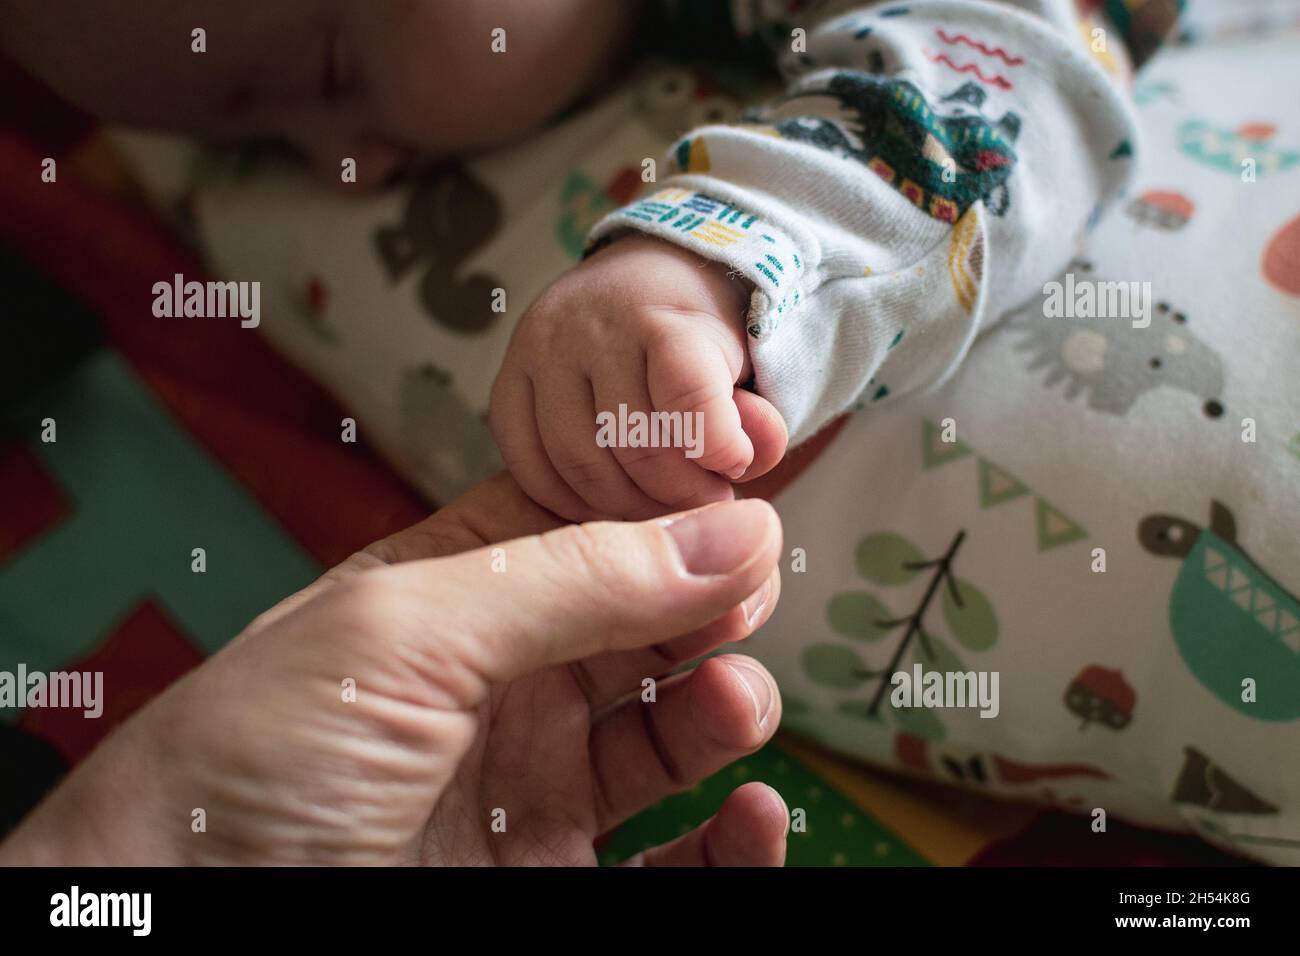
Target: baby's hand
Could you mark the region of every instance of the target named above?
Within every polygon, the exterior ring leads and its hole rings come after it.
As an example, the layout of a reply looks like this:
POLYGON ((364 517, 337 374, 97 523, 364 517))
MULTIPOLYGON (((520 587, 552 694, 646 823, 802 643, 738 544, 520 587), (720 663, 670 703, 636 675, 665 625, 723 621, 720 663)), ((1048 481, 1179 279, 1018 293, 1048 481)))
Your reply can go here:
POLYGON ((527 309, 515 332, 491 395, 490 422, 505 461, 519 484, 535 501, 564 518, 580 522, 597 518, 643 519, 733 497, 731 483, 763 475, 783 457, 787 436, 784 422, 769 402, 735 385, 751 377, 744 326, 749 292, 741 280, 728 277, 725 267, 658 239, 630 235, 611 243, 555 282, 527 309), (658 434, 662 446, 649 448, 637 440, 658 434), (598 429, 599 413, 607 413, 605 429, 598 429), (609 447, 598 436, 619 438, 609 447), (645 425, 639 437, 635 427, 639 417, 645 425), (661 447, 671 438, 678 447, 661 447))

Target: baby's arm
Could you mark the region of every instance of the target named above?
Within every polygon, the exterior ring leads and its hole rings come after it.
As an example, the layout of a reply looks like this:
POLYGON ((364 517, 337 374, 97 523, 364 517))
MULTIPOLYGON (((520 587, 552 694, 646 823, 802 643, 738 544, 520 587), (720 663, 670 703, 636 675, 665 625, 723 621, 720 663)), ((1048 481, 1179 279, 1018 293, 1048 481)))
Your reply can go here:
MULTIPOLYGON (((906 3, 828 4, 848 11, 810 24, 747 24, 786 44, 787 96, 733 125, 704 127, 677 141, 669 155, 673 173, 656 193, 606 217, 591 234, 594 246, 614 241, 570 273, 525 314, 493 394, 492 423, 508 464, 530 495, 568 518, 638 517, 731 494, 724 479, 759 476, 783 454, 787 433, 800 442, 840 412, 939 382, 959 363, 979 328, 1030 298, 1068 261, 1083 230, 1129 178, 1136 134, 1127 99, 1083 42, 1112 63, 1124 63, 1121 37, 1080 31, 1070 0, 916 0, 906 3), (629 408, 703 414, 705 454, 694 462, 661 450, 598 447, 594 417, 625 403, 629 408), (704 273, 692 257, 711 262, 712 280, 731 283, 728 294, 700 295, 696 278, 704 273)), ((1145 52, 1163 20, 1134 13, 1126 31, 1145 52)), ((733 13, 751 15, 759 7, 750 0, 733 0, 733 13)))
MULTIPOLYGON (((980 326, 1027 300, 1068 261, 1088 221, 1118 192, 1133 167, 1135 132, 1127 99, 1087 48, 1090 40, 1122 62, 1122 39, 1111 34, 1082 37, 1070 0, 913 0, 897 3, 837 5, 849 11, 796 31, 790 23, 766 30, 784 44, 783 66, 791 80, 786 98, 732 126, 704 126, 679 141, 670 152, 675 172, 656 193, 607 217, 593 232, 596 240, 638 230, 726 265, 753 285, 747 324, 757 391, 778 409, 797 443, 842 411, 938 382, 958 364, 980 326)), ((736 0, 733 11, 750 15, 759 5, 736 0)))

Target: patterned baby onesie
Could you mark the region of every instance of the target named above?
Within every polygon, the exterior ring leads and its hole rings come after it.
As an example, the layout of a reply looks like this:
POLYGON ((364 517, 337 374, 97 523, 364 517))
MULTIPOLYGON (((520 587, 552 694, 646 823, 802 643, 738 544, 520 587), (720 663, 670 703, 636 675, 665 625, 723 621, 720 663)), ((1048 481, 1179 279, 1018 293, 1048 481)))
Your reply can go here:
MULTIPOLYGON (((902 3, 764 3, 734 0, 731 17, 739 34, 772 42, 789 85, 784 97, 744 113, 739 122, 702 126, 674 144, 666 160, 672 172, 651 195, 610 215, 592 231, 596 241, 633 229, 671 241, 726 264, 754 285, 747 325, 757 390, 781 412, 796 444, 846 409, 934 385, 951 374, 982 327, 1029 298, 1070 259, 1080 232, 1113 200, 1133 173, 1137 134, 1127 95, 1092 52, 1123 62, 1121 31, 1100 26, 1082 37, 1071 0, 920 0, 902 3)), ((1127 32, 1145 51, 1172 19, 1138 15, 1167 5, 1149 2, 1126 19, 1127 32)))

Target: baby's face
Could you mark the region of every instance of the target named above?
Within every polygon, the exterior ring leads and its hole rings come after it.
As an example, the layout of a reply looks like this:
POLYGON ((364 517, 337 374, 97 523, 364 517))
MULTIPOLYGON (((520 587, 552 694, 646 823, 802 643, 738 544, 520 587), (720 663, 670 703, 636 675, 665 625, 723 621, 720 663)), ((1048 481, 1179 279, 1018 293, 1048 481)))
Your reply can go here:
POLYGON ((342 158, 356 158, 360 177, 377 182, 409 159, 474 149, 512 138, 537 124, 580 94, 614 49, 635 11, 634 3, 603 0, 219 0, 85 0, 75 5, 50 4, 48 0, 0 0, 0 33, 8 52, 73 100, 106 119, 225 138, 283 138, 303 150, 325 174, 337 180, 342 158), (206 53, 194 52, 192 30, 203 28, 206 53), (494 29, 504 29, 505 52, 493 51, 494 29))

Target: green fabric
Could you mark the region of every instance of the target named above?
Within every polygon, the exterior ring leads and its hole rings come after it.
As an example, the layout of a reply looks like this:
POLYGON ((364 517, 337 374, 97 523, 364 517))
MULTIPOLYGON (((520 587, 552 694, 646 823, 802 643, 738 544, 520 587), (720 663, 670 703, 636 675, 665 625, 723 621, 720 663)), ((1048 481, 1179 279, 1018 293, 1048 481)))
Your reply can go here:
MULTIPOLYGON (((7 417, 72 503, 71 514, 0 567, 0 669, 13 669, 20 660, 31 670, 55 670, 89 653, 143 597, 155 597, 206 654, 215 652, 265 609, 318 577, 320 567, 201 446, 169 417, 117 354, 101 350, 64 377, 15 406, 7 417), (192 548, 206 550, 206 572, 191 571, 192 548), (41 421, 55 419, 56 442, 41 442, 41 421)), ((3 711, 5 722, 16 718, 19 711, 3 711)))
POLYGON ((614 865, 641 851, 683 835, 713 815, 733 790, 751 780, 761 781, 774 787, 782 796, 794 819, 802 808, 805 830, 788 834, 787 866, 929 866, 928 861, 906 842, 773 743, 730 766, 685 793, 673 796, 650 808, 620 827, 600 852, 601 865, 614 865))

